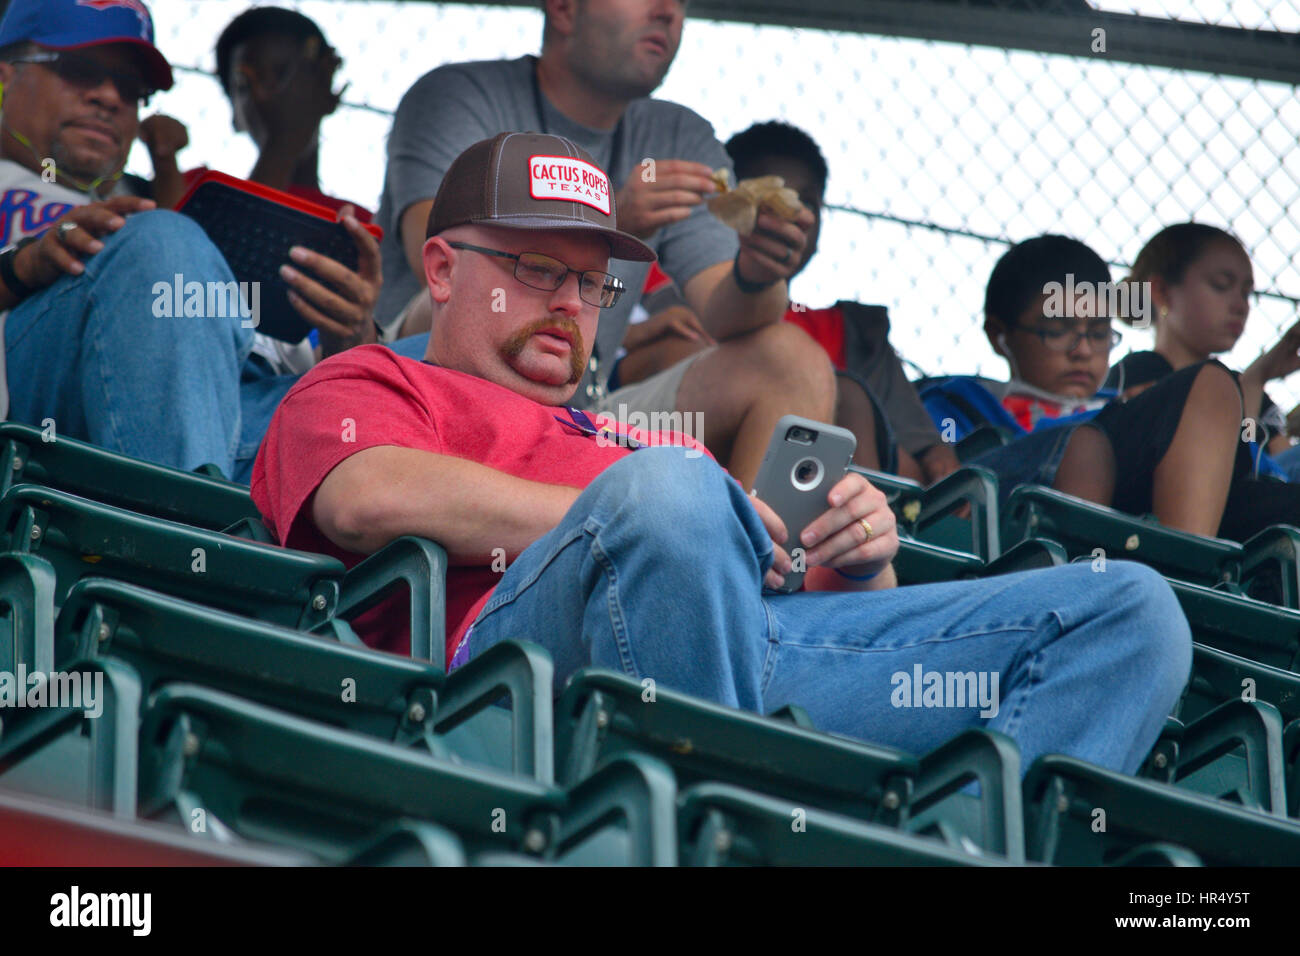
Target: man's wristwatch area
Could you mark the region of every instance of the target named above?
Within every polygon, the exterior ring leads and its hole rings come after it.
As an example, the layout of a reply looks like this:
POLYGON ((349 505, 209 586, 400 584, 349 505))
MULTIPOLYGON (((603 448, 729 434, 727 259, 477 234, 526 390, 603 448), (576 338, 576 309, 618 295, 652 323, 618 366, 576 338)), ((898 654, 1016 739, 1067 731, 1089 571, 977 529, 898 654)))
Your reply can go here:
POLYGON ((6 288, 19 300, 27 298, 39 290, 28 285, 18 278, 14 268, 14 261, 19 251, 29 245, 37 241, 39 237, 30 236, 22 239, 0 251, 0 279, 6 288))
POLYGON ((778 280, 771 280, 767 282, 752 282, 743 278, 739 270, 739 251, 733 261, 732 276, 738 288, 745 294, 750 295, 759 293, 775 285, 778 280))

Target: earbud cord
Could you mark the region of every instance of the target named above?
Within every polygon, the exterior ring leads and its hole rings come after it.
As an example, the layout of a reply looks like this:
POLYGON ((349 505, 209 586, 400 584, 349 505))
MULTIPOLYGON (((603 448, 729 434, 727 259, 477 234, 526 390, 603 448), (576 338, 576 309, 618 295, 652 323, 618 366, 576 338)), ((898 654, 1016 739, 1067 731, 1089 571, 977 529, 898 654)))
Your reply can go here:
MULTIPOLYGON (((56 174, 59 178, 81 191, 99 198, 99 187, 106 182, 116 183, 123 175, 125 168, 124 164, 116 172, 101 176, 88 183, 65 172, 56 174)), ((41 165, 43 160, 28 138, 5 122, 3 111, 0 111, 0 130, 5 131, 31 152, 33 158, 41 165)))

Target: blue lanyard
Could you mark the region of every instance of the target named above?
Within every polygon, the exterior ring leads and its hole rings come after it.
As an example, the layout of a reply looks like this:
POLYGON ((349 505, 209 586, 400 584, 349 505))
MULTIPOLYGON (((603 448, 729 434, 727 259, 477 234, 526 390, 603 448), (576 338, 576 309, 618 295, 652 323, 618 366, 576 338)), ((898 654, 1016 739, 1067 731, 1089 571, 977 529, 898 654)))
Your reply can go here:
POLYGON ((558 415, 553 416, 557 422, 564 426, 573 428, 582 434, 589 437, 605 436, 614 443, 633 451, 643 448, 644 444, 629 436, 618 432, 608 426, 597 426, 591 418, 584 411, 571 407, 566 407, 570 420, 566 420, 558 415))

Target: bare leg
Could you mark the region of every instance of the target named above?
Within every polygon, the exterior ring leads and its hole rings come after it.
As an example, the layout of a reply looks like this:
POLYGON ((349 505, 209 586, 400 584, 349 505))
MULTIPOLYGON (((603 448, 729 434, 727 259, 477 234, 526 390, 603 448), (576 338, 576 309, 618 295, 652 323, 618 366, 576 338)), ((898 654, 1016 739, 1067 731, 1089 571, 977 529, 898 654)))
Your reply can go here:
POLYGON ((841 375, 835 378, 838 388, 835 410, 835 423, 853 432, 858 441, 852 461, 857 465, 875 470, 881 470, 881 463, 877 450, 876 419, 874 407, 864 389, 852 378, 841 375))
POLYGON ((834 414, 836 389, 832 365, 824 350, 800 329, 791 323, 779 322, 724 342, 695 362, 686 373, 678 392, 676 406, 678 411, 702 413, 704 444, 745 488, 751 487, 777 421, 785 414, 797 414, 819 421, 831 421, 834 414))
POLYGON ((619 386, 633 384, 641 381, 708 347, 706 343, 692 340, 676 335, 665 335, 641 347, 628 352, 619 363, 619 386))

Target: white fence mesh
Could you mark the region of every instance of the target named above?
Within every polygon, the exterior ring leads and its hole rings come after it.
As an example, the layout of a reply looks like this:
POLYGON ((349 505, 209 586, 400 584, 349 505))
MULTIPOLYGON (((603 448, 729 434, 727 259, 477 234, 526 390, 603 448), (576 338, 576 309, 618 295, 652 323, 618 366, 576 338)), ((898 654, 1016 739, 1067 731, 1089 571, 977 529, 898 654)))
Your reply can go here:
MULTIPOLYGON (((1300 102, 1289 84, 1125 64, 1098 53, 1085 58, 860 34, 743 25, 689 19, 678 58, 658 95, 690 106, 711 121, 722 140, 756 121, 778 118, 800 125, 820 142, 832 170, 820 254, 795 284, 794 297, 813 306, 851 298, 890 306, 897 350, 926 372, 1007 371, 985 342, 980 323, 984 282, 1007 243, 1049 230, 1077 236, 1115 264, 1117 278, 1147 238, 1163 225, 1192 218, 1229 227, 1241 237, 1252 255, 1259 294, 1247 331, 1227 362, 1242 368, 1296 318, 1300 225, 1294 203, 1300 192, 1300 102)), ((324 190, 375 207, 382 179, 389 115, 408 86, 427 70, 446 62, 522 55, 540 48, 541 16, 536 9, 362 0, 281 0, 315 19, 344 58, 345 106, 323 124, 321 177, 324 190)), ((188 123, 192 145, 181 156, 183 168, 203 164, 245 176, 255 160, 252 144, 231 130, 229 108, 212 74, 215 39, 226 23, 248 5, 242 0, 153 0, 160 47, 178 68, 178 86, 150 105, 188 123)), ((1106 9, 1258 30, 1300 31, 1300 10, 1291 0, 1250 2, 1098 4, 1106 9)), ((1269 389, 1286 409, 1300 400, 1299 377, 1269 389)), ((1149 333, 1128 332, 1119 352, 1149 346, 1149 333)), ((148 155, 138 146, 130 170, 148 175, 148 155)))

